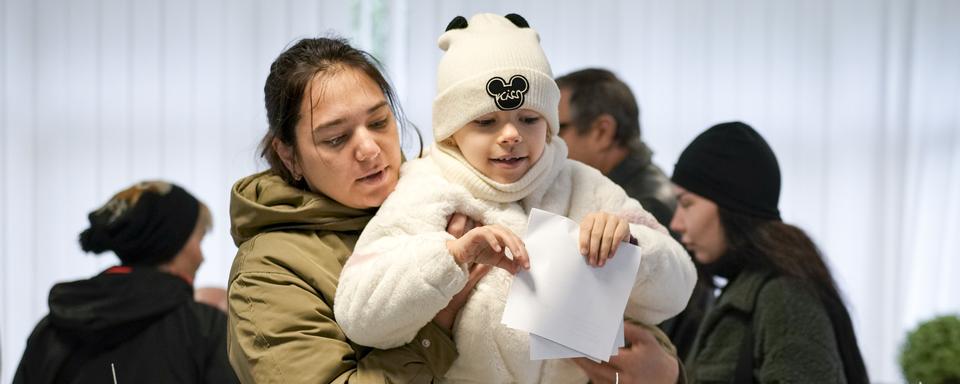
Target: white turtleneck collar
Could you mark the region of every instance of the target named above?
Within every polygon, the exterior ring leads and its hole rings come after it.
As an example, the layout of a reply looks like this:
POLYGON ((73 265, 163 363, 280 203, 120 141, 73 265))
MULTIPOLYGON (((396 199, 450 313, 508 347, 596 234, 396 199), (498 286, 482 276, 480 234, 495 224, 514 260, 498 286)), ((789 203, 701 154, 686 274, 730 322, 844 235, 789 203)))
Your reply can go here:
POLYGON ((551 183, 562 168, 567 155, 567 148, 564 142, 557 136, 553 136, 550 142, 545 145, 544 151, 540 158, 527 172, 520 180, 512 183, 500 183, 489 178, 469 164, 457 147, 437 143, 433 145, 430 156, 440 169, 446 179, 463 186, 475 197, 486 200, 501 203, 506 203, 518 201, 527 197, 545 183, 551 183))

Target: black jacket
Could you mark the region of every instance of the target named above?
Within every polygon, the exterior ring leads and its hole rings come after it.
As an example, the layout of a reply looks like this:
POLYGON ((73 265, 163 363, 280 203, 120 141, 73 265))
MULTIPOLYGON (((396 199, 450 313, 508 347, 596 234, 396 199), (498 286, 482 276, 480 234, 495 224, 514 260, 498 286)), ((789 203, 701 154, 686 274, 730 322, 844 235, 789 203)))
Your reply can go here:
POLYGON ((627 195, 635 199, 663 225, 668 228, 677 204, 672 189, 670 180, 659 167, 652 163, 652 153, 645 144, 641 143, 630 147, 630 151, 626 158, 611 170, 607 176, 626 191, 627 195))
POLYGON ((24 383, 233 383, 238 382, 227 360, 225 315, 215 308, 193 301, 193 288, 179 277, 150 268, 114 267, 90 279, 58 284, 51 289, 49 300, 50 313, 40 321, 28 340, 24 354, 13 381, 17 384, 24 383))

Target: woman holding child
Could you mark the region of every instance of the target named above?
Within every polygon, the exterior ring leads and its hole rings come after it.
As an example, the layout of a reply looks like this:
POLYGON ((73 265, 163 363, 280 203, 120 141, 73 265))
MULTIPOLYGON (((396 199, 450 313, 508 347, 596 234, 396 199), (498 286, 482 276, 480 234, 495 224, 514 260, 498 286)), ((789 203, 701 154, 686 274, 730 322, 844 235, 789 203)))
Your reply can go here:
MULTIPOLYGON (((523 246, 516 231, 487 224, 473 229, 472 221, 458 211, 482 222, 482 215, 456 208, 443 217, 444 245, 450 245, 448 258, 458 266, 450 277, 440 306, 403 341, 379 350, 359 345, 343 331, 333 304, 341 274, 367 224, 397 185, 400 174, 401 156, 398 132, 404 124, 395 96, 371 56, 335 39, 303 39, 276 58, 264 88, 269 130, 260 145, 272 169, 237 181, 233 188, 231 202, 232 234, 239 248, 229 280, 229 356, 242 382, 430 382, 445 377, 459 355, 451 337, 454 322, 480 278, 495 264, 498 278, 525 267, 523 246), (505 249, 512 248, 515 259, 507 257, 505 249)), ((584 242, 591 265, 601 265, 619 241, 633 239, 643 246, 648 238, 659 238, 662 228, 624 226, 618 216, 597 214, 597 228, 610 228, 584 242)), ((651 307, 654 319, 680 310, 692 285, 693 267, 667 260, 649 275, 647 281, 680 281, 682 286, 663 305, 651 307)), ((556 100, 548 98, 542 110, 556 112, 556 100)), ((546 120, 537 108, 534 115, 519 119, 546 120)), ((634 219, 646 219, 637 203, 634 219)), ((531 157, 526 159, 534 169, 540 161, 531 157)), ((689 261, 680 249, 677 260, 689 261)), ((553 140, 562 146, 553 126, 553 140)), ((440 261, 423 268, 440 268, 440 261)), ((666 249, 680 248, 664 242, 666 249)))

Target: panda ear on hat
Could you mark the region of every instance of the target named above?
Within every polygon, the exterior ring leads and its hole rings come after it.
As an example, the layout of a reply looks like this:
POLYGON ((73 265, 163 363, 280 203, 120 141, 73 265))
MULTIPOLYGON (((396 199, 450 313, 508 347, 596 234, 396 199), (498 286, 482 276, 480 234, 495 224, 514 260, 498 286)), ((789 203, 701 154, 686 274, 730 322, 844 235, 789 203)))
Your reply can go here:
POLYGON ((449 22, 445 30, 445 31, 449 31, 453 29, 466 29, 468 26, 468 21, 462 16, 458 15, 449 22))
POLYGON ((515 25, 520 28, 530 28, 529 24, 523 17, 515 13, 511 13, 503 16, 510 21, 515 25))

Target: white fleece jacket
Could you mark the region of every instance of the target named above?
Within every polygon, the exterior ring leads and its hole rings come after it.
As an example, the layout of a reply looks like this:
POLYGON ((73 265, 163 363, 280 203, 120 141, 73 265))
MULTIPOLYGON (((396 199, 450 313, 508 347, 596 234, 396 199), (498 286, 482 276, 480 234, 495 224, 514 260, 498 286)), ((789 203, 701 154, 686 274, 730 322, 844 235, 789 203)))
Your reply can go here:
MULTIPOLYGON (((521 236, 525 233, 529 211, 534 207, 565 216, 578 222, 588 213, 602 211, 618 214, 630 221, 630 231, 642 249, 642 260, 625 312, 626 317, 648 324, 656 324, 679 313, 685 306, 696 281, 694 266, 686 252, 636 200, 629 198, 621 188, 593 168, 566 158, 566 148, 562 141, 555 139, 537 165, 553 159, 553 165, 535 166, 527 173, 538 173, 534 188, 527 188, 523 200, 499 202, 478 198, 474 195, 489 195, 483 182, 472 184, 466 168, 458 171, 449 154, 434 152, 431 156, 407 162, 402 168, 398 185, 366 227, 340 277, 334 308, 337 322, 350 339, 360 344, 383 349, 406 344, 464 287, 468 276, 465 266, 456 264, 445 244, 454 237, 446 232, 447 219, 455 212, 463 213, 485 224, 500 224, 521 236)), ((495 268, 478 283, 454 325, 453 334, 460 355, 444 378, 449 382, 501 383, 586 383, 587 379, 577 367, 564 360, 530 361, 528 334, 505 327, 500 322, 512 276, 502 269, 495 268)))

